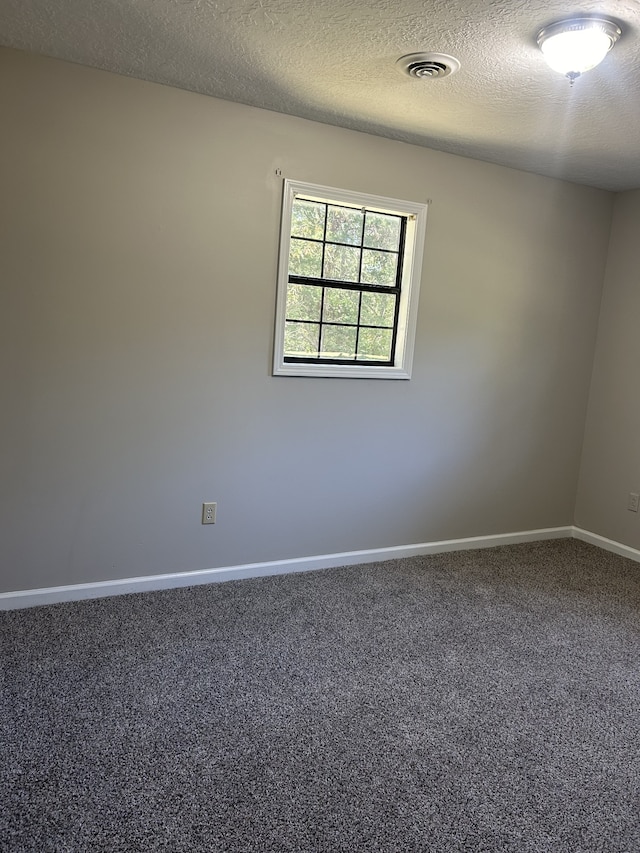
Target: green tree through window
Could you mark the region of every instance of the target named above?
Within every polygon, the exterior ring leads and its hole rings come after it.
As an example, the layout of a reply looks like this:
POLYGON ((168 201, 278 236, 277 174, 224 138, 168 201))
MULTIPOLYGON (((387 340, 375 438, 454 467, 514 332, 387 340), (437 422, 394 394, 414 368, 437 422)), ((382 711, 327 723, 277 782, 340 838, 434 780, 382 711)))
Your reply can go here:
POLYGON ((366 361, 388 365, 393 363, 395 336, 395 320, 401 285, 400 276, 406 217, 322 201, 316 201, 299 196, 294 199, 292 210, 284 351, 285 360, 366 361))

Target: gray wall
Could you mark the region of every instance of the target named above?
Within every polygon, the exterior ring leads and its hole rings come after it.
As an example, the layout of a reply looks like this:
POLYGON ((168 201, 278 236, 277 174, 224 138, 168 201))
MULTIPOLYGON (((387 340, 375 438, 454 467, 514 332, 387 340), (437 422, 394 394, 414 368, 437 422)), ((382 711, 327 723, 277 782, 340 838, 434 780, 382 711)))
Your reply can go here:
POLYGON ((576 512, 576 524, 593 532, 640 550, 640 513, 629 512, 627 508, 628 493, 640 491, 640 384, 637 374, 640 364, 640 231, 640 190, 617 195, 615 203, 609 257, 606 274, 585 437, 576 512))
POLYGON ((0 54, 2 206, 2 358, 1 590, 8 590, 212 567, 571 524, 613 198, 607 193, 4 49, 0 54), (291 178, 420 201, 431 198, 413 377, 409 382, 270 377, 281 183, 276 168, 291 178), (218 500, 218 525, 200 526, 201 501, 218 500))

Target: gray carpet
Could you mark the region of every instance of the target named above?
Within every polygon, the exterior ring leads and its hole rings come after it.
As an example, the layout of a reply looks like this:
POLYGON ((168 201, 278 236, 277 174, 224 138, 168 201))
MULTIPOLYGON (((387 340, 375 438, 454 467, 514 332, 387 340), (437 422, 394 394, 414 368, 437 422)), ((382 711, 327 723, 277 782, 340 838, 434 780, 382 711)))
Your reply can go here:
POLYGON ((0 850, 5 851, 186 851, 427 852, 473 851, 637 853, 640 849, 639 663, 640 566, 577 541, 567 540, 409 559, 377 564, 0 613, 1 684, 0 850))

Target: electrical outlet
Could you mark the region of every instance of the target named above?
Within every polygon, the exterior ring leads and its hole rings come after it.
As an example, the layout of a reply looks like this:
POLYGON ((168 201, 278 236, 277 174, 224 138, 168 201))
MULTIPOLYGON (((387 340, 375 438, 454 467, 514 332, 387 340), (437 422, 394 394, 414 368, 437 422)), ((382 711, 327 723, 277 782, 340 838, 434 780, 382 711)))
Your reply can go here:
POLYGON ((215 524, 216 520, 217 502, 205 502, 202 506, 202 524, 215 524))
POLYGON ((629 493, 628 504, 628 510, 634 512, 638 512, 640 505, 640 494, 636 493, 629 493))

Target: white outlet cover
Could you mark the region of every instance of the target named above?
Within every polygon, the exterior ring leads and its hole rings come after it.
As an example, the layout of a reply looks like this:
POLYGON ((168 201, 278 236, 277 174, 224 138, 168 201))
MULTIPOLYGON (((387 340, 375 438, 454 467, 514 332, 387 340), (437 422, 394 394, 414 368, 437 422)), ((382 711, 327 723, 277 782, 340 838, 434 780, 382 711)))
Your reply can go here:
POLYGON ((215 502, 204 502, 202 506, 202 524, 216 524, 217 503, 215 502))

